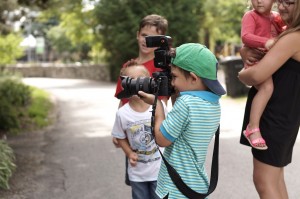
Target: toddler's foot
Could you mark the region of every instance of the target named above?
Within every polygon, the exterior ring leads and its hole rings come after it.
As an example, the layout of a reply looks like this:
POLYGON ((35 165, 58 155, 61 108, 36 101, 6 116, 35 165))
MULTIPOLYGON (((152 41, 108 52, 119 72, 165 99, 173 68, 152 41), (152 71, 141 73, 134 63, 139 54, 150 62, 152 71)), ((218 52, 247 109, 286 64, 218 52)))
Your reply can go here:
POLYGON ((249 129, 248 125, 246 129, 246 130, 243 131, 243 133, 245 137, 253 148, 260 150, 266 150, 268 148, 265 141, 262 137, 260 131, 260 129, 258 128, 249 129))

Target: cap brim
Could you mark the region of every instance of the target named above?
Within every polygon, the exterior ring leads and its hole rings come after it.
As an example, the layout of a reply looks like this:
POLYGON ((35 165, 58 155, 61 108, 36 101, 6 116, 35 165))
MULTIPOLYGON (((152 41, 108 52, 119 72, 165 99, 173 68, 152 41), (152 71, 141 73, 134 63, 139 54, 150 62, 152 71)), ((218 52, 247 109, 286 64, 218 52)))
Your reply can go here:
POLYGON ((214 93, 218 95, 222 95, 226 94, 226 91, 225 90, 218 80, 210 80, 205 78, 201 78, 206 86, 214 93))

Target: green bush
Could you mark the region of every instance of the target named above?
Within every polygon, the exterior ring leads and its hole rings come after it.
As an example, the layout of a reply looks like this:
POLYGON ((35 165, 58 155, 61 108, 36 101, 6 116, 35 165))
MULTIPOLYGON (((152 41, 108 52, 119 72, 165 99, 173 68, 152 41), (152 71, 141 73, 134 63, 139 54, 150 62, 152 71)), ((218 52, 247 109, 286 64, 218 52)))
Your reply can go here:
POLYGON ((17 132, 20 127, 19 121, 18 120, 18 116, 16 108, 11 105, 6 98, 0 98, 0 132, 17 132))
POLYGON ((1 95, 0 102, 0 132, 13 133, 18 133, 21 127, 20 123, 20 119, 24 116, 24 110, 30 102, 31 96, 31 92, 30 87, 24 84, 17 79, 13 77, 0 77, 0 97, 1 95))
POLYGON ((14 106, 22 107, 28 105, 30 101, 30 97, 31 95, 30 91, 30 87, 24 84, 16 79, 10 78, 4 78, 0 79, 0 96, 3 96, 10 103, 14 106))
POLYGON ((0 188, 7 189, 9 189, 9 180, 13 173, 16 167, 15 163, 15 157, 13 151, 9 145, 3 140, 0 140, 0 188))

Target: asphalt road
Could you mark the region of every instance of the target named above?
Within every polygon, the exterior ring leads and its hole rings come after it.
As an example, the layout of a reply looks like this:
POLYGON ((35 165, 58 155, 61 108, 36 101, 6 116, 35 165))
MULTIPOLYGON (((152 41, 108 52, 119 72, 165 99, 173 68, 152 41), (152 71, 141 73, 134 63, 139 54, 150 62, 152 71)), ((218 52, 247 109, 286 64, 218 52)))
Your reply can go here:
MULTIPOLYGON (((26 78, 23 82, 46 90, 54 96, 57 106, 57 121, 53 128, 45 133, 45 143, 42 149, 43 157, 40 162, 41 168, 36 177, 38 184, 28 199, 131 199, 131 189, 124 184, 124 172, 125 164, 123 152, 112 145, 110 134, 118 104, 118 100, 113 97, 115 85, 111 83, 84 80, 37 78, 26 78)), ((211 193, 210 199, 248 199, 259 198, 252 183, 252 157, 250 153, 250 148, 239 145, 239 139, 245 99, 232 99, 224 96, 221 100, 222 110, 219 163, 219 182, 215 192, 211 193)), ((286 180, 291 199, 299 199, 300 173, 299 169, 300 161, 300 144, 299 138, 294 149, 293 163, 286 168, 286 180)), ((211 144, 207 160, 208 173, 210 173, 210 165, 212 148, 211 144)))

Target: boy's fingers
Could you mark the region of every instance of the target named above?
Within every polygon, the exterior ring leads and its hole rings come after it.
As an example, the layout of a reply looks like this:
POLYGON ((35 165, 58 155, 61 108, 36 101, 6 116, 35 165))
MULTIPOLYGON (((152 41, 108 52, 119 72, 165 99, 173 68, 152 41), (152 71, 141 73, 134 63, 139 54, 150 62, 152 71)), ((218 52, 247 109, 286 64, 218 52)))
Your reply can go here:
POLYGON ((146 93, 142 91, 138 91, 138 95, 142 97, 145 97, 146 93))

